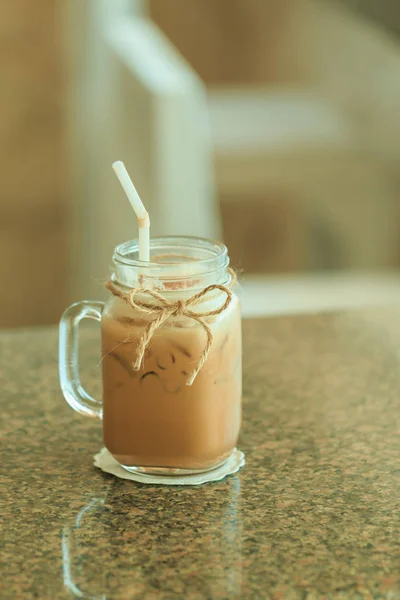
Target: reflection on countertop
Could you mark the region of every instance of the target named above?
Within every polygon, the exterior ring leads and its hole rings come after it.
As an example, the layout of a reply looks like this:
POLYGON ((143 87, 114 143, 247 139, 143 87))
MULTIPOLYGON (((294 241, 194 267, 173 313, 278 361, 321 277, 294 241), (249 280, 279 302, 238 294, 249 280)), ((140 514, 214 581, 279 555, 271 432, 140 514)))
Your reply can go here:
POLYGON ((207 598, 239 597, 241 589, 241 533, 237 506, 240 489, 239 477, 230 478, 221 488, 217 498, 208 494, 196 494, 197 489, 186 490, 185 504, 182 500, 182 490, 162 489, 162 497, 147 498, 144 506, 140 495, 119 498, 110 490, 104 498, 92 498, 88 504, 80 510, 70 524, 63 527, 61 539, 64 585, 75 597, 102 600, 108 598, 145 598, 149 590, 159 590, 176 598, 184 598, 192 592, 201 593, 207 598), (183 578, 176 577, 179 572, 183 578))
MULTIPOLYGON (((384 310, 246 321, 244 325, 244 425, 239 447, 246 452, 246 469, 222 481, 197 487, 148 486, 114 478, 92 467, 92 458, 102 445, 101 423, 76 415, 63 401, 58 387, 56 330, 47 329, 0 333, 0 378, 4 437, 2 460, 5 471, 3 558, 7 567, 3 575, 1 599, 15 598, 123 600, 136 599, 292 598, 375 599, 400 597, 400 548, 399 544, 400 472, 398 465, 400 446, 400 311, 384 310)), ((95 394, 100 392, 97 333, 88 330, 83 336, 82 355, 84 382, 95 394)))

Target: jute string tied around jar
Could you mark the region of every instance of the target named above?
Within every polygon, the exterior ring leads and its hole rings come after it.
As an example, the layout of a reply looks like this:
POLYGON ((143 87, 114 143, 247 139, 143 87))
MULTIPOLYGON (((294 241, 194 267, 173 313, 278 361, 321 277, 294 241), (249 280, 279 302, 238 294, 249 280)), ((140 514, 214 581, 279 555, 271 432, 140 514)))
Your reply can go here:
POLYGON ((198 322, 203 328, 206 334, 206 343, 196 366, 189 376, 187 385, 191 386, 207 359, 213 342, 213 334, 205 319, 210 316, 218 315, 226 311, 232 300, 232 294, 231 289, 236 282, 236 274, 232 269, 228 269, 231 279, 229 286, 214 284, 210 285, 186 300, 169 300, 157 291, 146 288, 134 288, 128 293, 124 293, 110 280, 104 285, 110 292, 124 301, 140 314, 144 316, 156 316, 148 323, 139 339, 136 349, 136 356, 132 366, 136 372, 140 369, 147 346, 156 330, 172 317, 188 317, 198 322), (206 300, 209 295, 213 296, 215 291, 225 292, 226 298, 223 304, 216 309, 204 312, 196 312, 193 308, 206 300), (145 296, 151 297, 154 302, 147 302, 145 296))

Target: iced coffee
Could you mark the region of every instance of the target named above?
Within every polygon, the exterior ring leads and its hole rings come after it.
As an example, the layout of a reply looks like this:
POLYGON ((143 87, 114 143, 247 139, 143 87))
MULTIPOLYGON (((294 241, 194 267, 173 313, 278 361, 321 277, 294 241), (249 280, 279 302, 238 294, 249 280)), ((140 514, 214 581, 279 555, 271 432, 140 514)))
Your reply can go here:
POLYGON ((64 313, 60 322, 60 382, 63 395, 72 408, 82 414, 102 419, 105 445, 120 465, 129 471, 160 477, 195 474, 209 471, 224 463, 233 453, 238 439, 241 422, 241 323, 240 306, 235 291, 236 276, 230 267, 227 249, 223 243, 195 237, 152 237, 149 243, 149 259, 141 257, 140 240, 130 240, 119 245, 114 249, 112 270, 104 285, 109 293, 107 301, 84 301, 73 304, 64 313), (79 376, 79 322, 87 318, 101 322, 102 342, 101 359, 103 387, 103 399, 94 398, 83 388, 79 376))
POLYGON ((187 317, 173 317, 156 330, 147 346, 139 371, 133 368, 138 343, 150 317, 144 318, 119 298, 115 298, 104 310, 102 317, 103 423, 105 446, 123 466, 156 472, 160 469, 198 471, 207 470, 224 462, 236 446, 241 422, 241 319, 238 299, 234 295, 228 308, 221 314, 206 318, 214 339, 207 358, 192 384, 188 385, 189 376, 204 350, 206 335, 201 324, 187 317))

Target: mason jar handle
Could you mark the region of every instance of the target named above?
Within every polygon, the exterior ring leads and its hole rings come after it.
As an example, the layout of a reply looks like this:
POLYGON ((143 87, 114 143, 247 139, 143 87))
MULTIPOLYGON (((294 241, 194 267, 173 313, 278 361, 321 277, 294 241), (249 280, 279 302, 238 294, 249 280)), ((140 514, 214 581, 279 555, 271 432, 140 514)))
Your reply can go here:
POLYGON ((102 418, 102 402, 95 399, 85 391, 81 383, 79 373, 79 325, 82 319, 86 318, 100 321, 104 303, 99 301, 83 301, 71 305, 64 313, 60 321, 59 330, 59 376, 61 389, 65 399, 74 410, 82 414, 92 417, 102 418))

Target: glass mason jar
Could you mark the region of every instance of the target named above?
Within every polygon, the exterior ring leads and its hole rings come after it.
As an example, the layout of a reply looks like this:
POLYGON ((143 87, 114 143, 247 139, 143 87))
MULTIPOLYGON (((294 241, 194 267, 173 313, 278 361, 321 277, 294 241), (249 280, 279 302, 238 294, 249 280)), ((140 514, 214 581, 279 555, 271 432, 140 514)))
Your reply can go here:
POLYGON ((220 466, 229 458, 237 443, 241 421, 241 318, 238 298, 230 289, 233 283, 226 246, 201 238, 177 237, 152 238, 150 263, 138 261, 138 241, 129 241, 116 247, 113 256, 114 269, 108 287, 112 292, 107 303, 85 301, 73 305, 66 310, 60 322, 60 383, 66 401, 79 413, 102 418, 105 447, 127 471, 169 476, 204 472, 220 466), (93 399, 80 385, 78 363, 78 323, 85 317, 101 321, 103 394, 102 402, 93 399))

